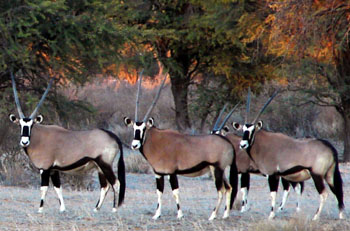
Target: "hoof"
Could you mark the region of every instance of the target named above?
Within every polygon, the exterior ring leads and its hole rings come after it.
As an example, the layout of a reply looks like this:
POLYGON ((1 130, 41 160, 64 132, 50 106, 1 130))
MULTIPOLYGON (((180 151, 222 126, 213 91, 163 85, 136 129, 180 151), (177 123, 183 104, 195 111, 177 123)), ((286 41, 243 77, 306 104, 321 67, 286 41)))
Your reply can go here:
POLYGON ((217 214, 213 213, 208 220, 211 221, 215 219, 216 219, 216 215, 217 214))
POLYGON ((319 220, 319 216, 317 215, 315 215, 312 220, 313 221, 318 221, 319 220))
POLYGON ((41 208, 43 207, 39 208, 37 212, 41 214, 42 212, 43 214, 43 208, 41 208))
POLYGON ((270 213, 269 218, 268 216, 268 220, 273 220, 275 217, 275 213, 270 213))
POLYGON ((177 217, 178 221, 179 220, 183 219, 184 215, 183 215, 182 211, 179 211, 177 217))
POLYGON ((117 208, 113 208, 112 211, 112 213, 116 213, 117 212, 117 208))
POLYGON ((100 212, 99 211, 99 209, 98 208, 94 208, 93 212, 96 213, 100 212))
POLYGON ((339 219, 344 220, 342 219, 346 219, 345 218, 344 212, 340 212, 339 215, 339 219))
POLYGON ((153 220, 157 220, 161 215, 162 214, 155 214, 152 218, 153 220))

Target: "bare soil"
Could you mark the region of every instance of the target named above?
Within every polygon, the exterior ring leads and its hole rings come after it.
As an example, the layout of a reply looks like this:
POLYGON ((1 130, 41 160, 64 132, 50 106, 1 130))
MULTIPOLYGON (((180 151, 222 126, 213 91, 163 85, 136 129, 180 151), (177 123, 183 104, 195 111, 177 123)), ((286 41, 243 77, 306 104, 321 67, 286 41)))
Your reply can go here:
MULTIPOLYGON (((242 214, 236 209, 232 211, 229 218, 224 220, 220 217, 212 222, 208 221, 211 212, 215 205, 217 196, 214 184, 208 177, 192 178, 179 177, 181 203, 185 218, 177 221, 176 214, 176 206, 168 182, 166 182, 165 191, 163 198, 162 216, 157 221, 151 220, 157 205, 157 199, 154 176, 150 174, 127 174, 127 188, 125 202, 119 209, 117 213, 112 213, 112 195, 110 191, 100 212, 94 213, 93 209, 99 197, 99 191, 75 191, 63 190, 67 210, 60 214, 58 200, 54 190, 50 187, 46 200, 43 214, 37 213, 40 200, 40 188, 25 188, 0 186, 0 230, 255 230, 350 230, 350 223, 348 218, 344 220, 338 220, 337 202, 335 197, 328 189, 330 193, 319 222, 312 222, 311 220, 319 205, 319 196, 311 180, 307 181, 301 203, 302 212, 295 213, 296 194, 292 191, 284 211, 277 214, 276 218, 272 221, 267 220, 270 210, 270 197, 266 178, 254 175, 251 180, 251 189, 249 193, 250 204, 251 210, 242 214)), ((350 205, 348 198, 350 194, 350 164, 341 164, 341 171, 344 183, 344 194, 346 210, 346 216, 350 218, 348 210, 350 205)), ((281 186, 278 195, 278 203, 281 199, 282 193, 281 186)), ((223 216, 223 205, 219 215, 223 216)))

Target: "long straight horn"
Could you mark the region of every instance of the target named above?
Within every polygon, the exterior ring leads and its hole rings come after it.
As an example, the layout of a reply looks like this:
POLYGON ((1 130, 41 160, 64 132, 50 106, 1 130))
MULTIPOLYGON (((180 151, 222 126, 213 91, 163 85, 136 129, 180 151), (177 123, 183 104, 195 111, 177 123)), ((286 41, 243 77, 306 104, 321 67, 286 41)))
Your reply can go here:
POLYGON ((255 124, 257 120, 258 120, 260 116, 264 111, 266 108, 277 94, 279 93, 279 90, 276 90, 273 94, 268 100, 257 115, 253 121, 252 124, 255 124))
POLYGON ((32 119, 34 118, 43 102, 47 95, 51 87, 53 81, 53 77, 51 77, 50 81, 47 88, 46 89, 39 102, 36 107, 32 113, 29 118, 32 119))
POLYGON ((246 108, 245 123, 249 122, 248 121, 250 110, 251 93, 250 87, 248 89, 247 97, 246 108))
POLYGON ((139 121, 138 120, 138 112, 139 98, 141 89, 141 85, 142 77, 144 69, 143 68, 139 75, 138 84, 137 94, 136 99, 135 117, 135 122, 139 121))
POLYGON ((240 103, 241 102, 237 103, 233 109, 231 109, 231 110, 226 116, 222 122, 220 126, 217 130, 221 130, 224 125, 225 125, 227 121, 231 116, 236 108, 237 108, 240 103))
POLYGON ((228 104, 229 103, 225 103, 224 107, 222 108, 219 114, 219 116, 218 116, 213 128, 213 130, 217 130, 219 122, 221 119, 223 112, 225 111, 228 104))
POLYGON ((17 88, 16 90, 16 85, 13 73, 11 70, 11 75, 12 85, 15 101, 18 113, 21 119, 23 119, 25 117, 22 111, 19 100, 18 95, 17 88))
POLYGON ((166 74, 162 82, 160 87, 159 88, 157 93, 150 107, 144 117, 143 122, 147 122, 145 121, 147 120, 149 115, 152 111, 155 105, 158 100, 162 89, 164 85, 165 81, 167 77, 167 76, 166 74))

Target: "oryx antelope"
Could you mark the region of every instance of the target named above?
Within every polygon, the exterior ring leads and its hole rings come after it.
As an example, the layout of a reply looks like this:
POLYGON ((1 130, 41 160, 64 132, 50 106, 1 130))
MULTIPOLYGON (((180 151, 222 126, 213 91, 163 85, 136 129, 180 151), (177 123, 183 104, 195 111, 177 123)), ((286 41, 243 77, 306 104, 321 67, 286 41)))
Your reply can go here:
MULTIPOLYGON (((225 111, 227 103, 220 112, 211 132, 211 134, 220 134, 228 138, 234 147, 236 155, 236 164, 239 174, 241 174, 240 182, 242 198, 241 207, 241 212, 249 211, 248 196, 250 185, 250 173, 256 174, 264 176, 259 170, 254 162, 247 154, 246 150, 240 148, 241 137, 233 133, 229 133, 229 128, 225 125, 227 121, 230 117, 238 104, 233 108, 221 122, 220 126, 218 126, 224 111, 225 111)), ((303 191, 304 186, 304 182, 299 182, 297 183, 288 181, 281 177, 284 192, 283 197, 279 210, 283 210, 290 191, 290 183, 295 190, 296 190, 298 194, 297 211, 301 210, 300 209, 300 197, 303 191)))
POLYGON ((273 219, 276 194, 278 183, 278 178, 282 177, 287 180, 293 182, 301 182, 312 178, 317 190, 320 195, 320 204, 318 209, 312 220, 317 220, 320 215, 326 199, 328 195, 327 191, 325 187, 324 180, 327 182, 331 190, 335 195, 338 201, 339 215, 340 220, 344 218, 344 208, 342 180, 338 163, 337 151, 328 141, 320 139, 313 138, 295 139, 280 133, 269 132, 263 129, 263 122, 257 120, 266 107, 271 101, 276 94, 274 94, 264 106, 255 118, 251 123, 246 123, 242 126, 237 123, 233 123, 233 127, 237 130, 243 130, 243 136, 240 142, 240 148, 245 149, 261 173, 268 175, 268 179, 271 192, 272 202, 272 210, 269 217, 273 219))
POLYGON ((153 220, 161 216, 162 198, 164 187, 164 176, 168 175, 173 194, 177 205, 177 217, 182 219, 183 215, 180 205, 179 196, 179 189, 177 175, 182 175, 192 177, 203 175, 211 169, 215 179, 215 183, 218 193, 218 200, 216 206, 209 219, 212 220, 216 217, 222 200, 223 194, 226 196, 226 206, 223 218, 227 218, 237 192, 237 169, 235 163, 235 157, 234 150, 230 142, 225 138, 218 135, 185 135, 173 130, 162 130, 155 127, 153 118, 148 118, 158 99, 165 80, 165 77, 150 107, 142 120, 138 120, 138 105, 142 73, 139 79, 139 83, 136 103, 135 122, 126 117, 124 121, 127 126, 133 126, 134 135, 131 148, 135 150, 139 149, 142 154, 152 167, 155 173, 156 179, 158 202, 157 208, 153 220), (224 171, 226 167, 230 167, 229 183, 225 178, 224 171))
POLYGON ((125 192, 125 170, 122 144, 118 137, 113 133, 107 130, 97 129, 86 131, 73 131, 54 125, 40 125, 44 118, 40 115, 36 116, 37 112, 46 96, 52 83, 52 78, 47 88, 40 101, 33 112, 29 117, 25 117, 22 111, 19 101, 13 74, 11 73, 13 92, 19 116, 19 118, 12 114, 10 116, 10 120, 16 124, 20 125, 20 144, 36 168, 40 169, 41 179, 41 199, 39 209, 39 213, 43 211, 44 200, 48 189, 50 177, 59 199, 61 213, 65 210, 59 174, 59 171, 73 173, 82 172, 93 168, 97 168, 101 189, 100 197, 95 209, 97 212, 100 208, 111 185, 114 194, 113 211, 116 211, 116 191, 119 187, 118 207, 123 203, 125 192), (113 172, 112 165, 115 157, 120 150, 120 155, 118 165, 118 180, 113 172))

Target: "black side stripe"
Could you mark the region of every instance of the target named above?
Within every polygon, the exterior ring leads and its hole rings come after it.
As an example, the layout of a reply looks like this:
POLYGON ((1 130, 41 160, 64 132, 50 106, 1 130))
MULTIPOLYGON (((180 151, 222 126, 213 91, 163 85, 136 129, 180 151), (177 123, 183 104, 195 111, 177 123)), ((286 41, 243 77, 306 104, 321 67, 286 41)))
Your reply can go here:
POLYGON ((211 163, 204 161, 195 166, 188 169, 180 170, 175 170, 174 172, 168 173, 157 172, 155 168, 154 171, 157 175, 169 175, 173 174, 180 175, 189 174, 198 172, 209 166, 215 166, 218 164, 216 163, 211 163))

